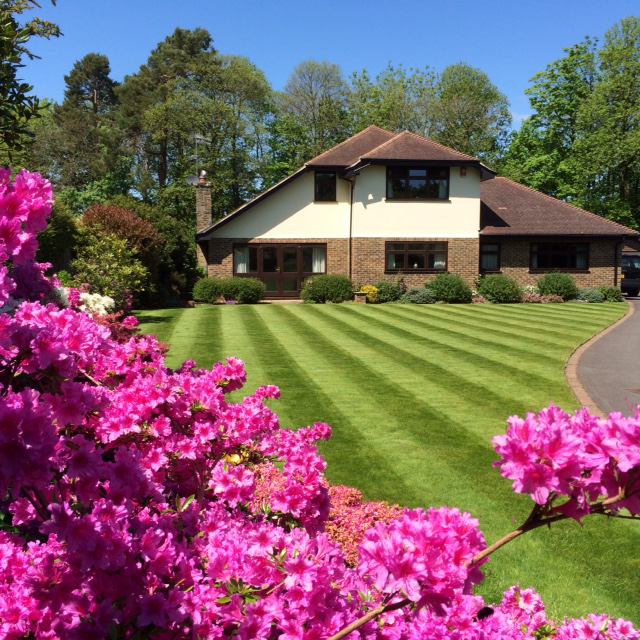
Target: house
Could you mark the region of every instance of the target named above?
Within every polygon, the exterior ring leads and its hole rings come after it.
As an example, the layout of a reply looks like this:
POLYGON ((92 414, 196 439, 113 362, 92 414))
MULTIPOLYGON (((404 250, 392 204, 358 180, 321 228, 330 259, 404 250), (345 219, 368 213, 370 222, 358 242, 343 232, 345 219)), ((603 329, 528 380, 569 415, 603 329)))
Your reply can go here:
POLYGON ((458 273, 472 285, 480 273, 506 273, 523 285, 534 284, 541 274, 551 271, 571 272, 579 286, 619 285, 621 251, 626 241, 639 236, 633 230, 497 175, 478 159, 407 131, 396 134, 372 125, 306 163, 302 168, 218 221, 212 223, 210 187, 203 180, 197 188, 198 260, 211 276, 253 276, 265 281, 268 297, 298 297, 304 278, 322 273, 347 275, 358 285, 402 278, 408 287, 420 286, 440 272, 458 273))

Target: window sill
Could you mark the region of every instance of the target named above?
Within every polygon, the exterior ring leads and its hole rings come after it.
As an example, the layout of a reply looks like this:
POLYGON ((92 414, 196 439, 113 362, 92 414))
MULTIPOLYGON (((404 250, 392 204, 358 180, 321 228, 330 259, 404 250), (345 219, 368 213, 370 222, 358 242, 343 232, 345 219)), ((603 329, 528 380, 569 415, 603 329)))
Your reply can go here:
POLYGON ((314 204, 336 204, 339 202, 336 200, 314 200, 314 204))
POLYGON ((403 275, 416 274, 420 275, 429 274, 437 274, 448 273, 448 270, 430 270, 410 269, 405 270, 384 270, 385 275, 403 275))
POLYGON ((557 273, 580 274, 587 274, 591 273, 589 269, 556 269, 552 268, 546 269, 534 269, 530 268, 529 271, 530 274, 536 274, 557 273))
POLYGON ((485 275, 501 274, 503 273, 501 269, 497 269, 493 270, 486 269, 484 270, 480 270, 480 273, 483 275, 487 274, 485 275))

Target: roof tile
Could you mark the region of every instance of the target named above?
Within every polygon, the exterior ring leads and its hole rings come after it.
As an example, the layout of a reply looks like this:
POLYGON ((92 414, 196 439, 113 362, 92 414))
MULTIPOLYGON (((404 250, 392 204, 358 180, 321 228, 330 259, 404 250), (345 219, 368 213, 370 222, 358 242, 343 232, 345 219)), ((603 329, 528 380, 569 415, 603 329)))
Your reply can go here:
POLYGON ((497 177, 481 183, 481 235, 502 236, 568 235, 573 236, 639 236, 638 232, 602 217, 503 177, 497 177))
POLYGON ((345 167, 357 162, 362 155, 394 137, 394 133, 373 125, 367 128, 319 155, 307 162, 307 166, 338 167, 345 167))

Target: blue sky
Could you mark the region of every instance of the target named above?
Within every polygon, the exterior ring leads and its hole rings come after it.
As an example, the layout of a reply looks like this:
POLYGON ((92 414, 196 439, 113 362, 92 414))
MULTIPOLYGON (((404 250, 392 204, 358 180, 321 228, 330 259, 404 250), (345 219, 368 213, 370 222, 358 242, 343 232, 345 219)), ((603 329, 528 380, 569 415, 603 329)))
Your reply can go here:
POLYGON ((264 72, 274 88, 282 89, 293 67, 307 59, 327 60, 339 64, 346 74, 366 68, 374 75, 390 62, 408 67, 430 66, 438 70, 461 60, 483 69, 510 101, 515 124, 531 110, 524 92, 532 76, 561 55, 563 49, 590 35, 600 38, 618 19, 639 13, 637 0, 616 0, 603 3, 599 0, 386 0, 325 0, 310 2, 283 0, 220 1, 206 0, 59 0, 55 8, 46 3, 36 15, 57 22, 65 34, 61 39, 35 43, 32 49, 43 58, 28 63, 22 74, 39 96, 62 100, 65 76, 75 61, 91 51, 108 55, 115 80, 135 71, 146 59, 152 48, 178 26, 186 28, 205 27, 212 33, 216 48, 223 53, 246 56, 264 72))

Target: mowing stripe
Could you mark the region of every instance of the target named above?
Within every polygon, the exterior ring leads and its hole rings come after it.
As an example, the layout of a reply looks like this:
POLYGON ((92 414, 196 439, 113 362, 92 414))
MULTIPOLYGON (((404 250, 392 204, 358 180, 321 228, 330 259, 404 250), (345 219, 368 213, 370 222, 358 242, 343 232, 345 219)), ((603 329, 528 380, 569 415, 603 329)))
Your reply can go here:
MULTIPOLYGON (((503 505, 509 492, 500 492, 499 487, 502 483, 496 482, 496 474, 490 470, 494 455, 487 439, 463 427, 419 396, 416 391, 406 389, 391 378, 380 374, 367 365, 366 361, 344 346, 345 337, 350 336, 357 343, 368 346, 360 348, 372 349, 379 341, 364 332, 356 330, 341 322, 338 331, 323 332, 311 323, 308 313, 301 315, 292 308, 281 306, 276 313, 282 316, 289 316, 289 323, 293 329, 310 337, 309 346, 331 359, 331 364, 340 369, 355 382, 370 399, 381 407, 381 411, 388 410, 387 395, 399 401, 402 407, 401 425, 406 434, 412 434, 416 442, 428 447, 430 454, 428 460, 430 467, 443 467, 447 469, 446 476, 455 478, 464 485, 467 491, 469 486, 481 486, 485 481, 490 486, 495 486, 497 493, 489 497, 503 505), (418 425, 425 425, 426 431, 421 430, 418 425)), ((449 392, 453 383, 457 389, 461 379, 443 370, 449 381, 449 392)), ((311 311, 331 324, 332 318, 325 316, 317 306, 311 311)), ((431 364, 423 360, 416 359, 423 368, 431 364)), ((480 388, 480 396, 488 394, 486 388, 480 388)), ((379 357, 385 357, 384 350, 376 350, 379 357)), ((444 386, 440 379, 435 384, 444 386)), ((442 500, 444 496, 438 495, 437 499, 442 500)), ((382 343, 387 350, 390 345, 382 343)), ((507 402, 500 397, 500 403, 507 402)), ((403 364, 396 362, 397 367, 403 364)))
MULTIPOLYGON (((460 379, 464 380, 465 393, 470 389, 476 390, 480 404, 493 399, 488 405, 493 406, 498 402, 507 405, 514 399, 496 394, 489 385, 496 376, 512 377, 526 375, 528 390, 549 394, 558 382, 530 371, 525 372, 506 363, 504 358, 492 358, 460 348, 452 344, 439 341, 418 333, 401 328, 391 322, 375 318, 364 308, 352 305, 337 308, 340 314, 347 317, 352 314, 363 316, 368 324, 372 324, 385 332, 411 341, 413 345, 418 345, 439 351, 444 348, 450 356, 458 360, 461 367, 467 368, 471 365, 469 377, 454 374, 430 360, 426 362, 426 367, 439 383, 448 386, 455 384, 458 388, 460 379), (478 378, 477 368, 485 370, 491 375, 487 379, 487 386, 473 382, 478 378)), ((403 353, 403 360, 415 367, 416 361, 425 362, 411 351, 400 349, 403 353)), ((526 412, 528 406, 523 403, 513 408, 518 412, 526 412)), ((387 344, 382 340, 374 339, 381 345, 387 344)), ((452 335, 454 342, 460 342, 455 335, 452 335)), ((346 324, 358 331, 350 322, 346 324)))
POLYGON ((583 328, 592 326, 594 330, 600 327, 601 323, 581 321, 581 329, 567 328, 567 322, 551 320, 546 316, 525 315, 518 317, 508 314, 502 314, 500 310, 481 310, 477 315, 474 309, 462 309, 457 306, 438 305, 436 312, 453 316, 459 313, 480 321, 483 315, 487 324, 496 320, 503 326, 515 328, 521 331, 526 330, 533 332, 543 332, 547 334, 551 334, 553 338, 568 339, 577 337, 578 333, 584 334, 583 328))
POLYGON ((171 338, 171 349, 168 355, 169 366, 176 367, 181 365, 184 357, 196 360, 201 367, 209 367, 220 358, 223 341, 221 333, 220 309, 216 307, 203 307, 186 310, 180 317, 174 328, 171 338))
POLYGON ((457 310, 454 317, 449 313, 443 313, 439 310, 426 305, 397 305, 385 305, 383 310, 387 313, 395 313, 402 314, 407 318, 409 313, 416 323, 422 324, 426 327, 431 327, 433 322, 440 323, 436 326, 445 325, 449 330, 453 326, 463 329, 470 329, 480 333, 483 343, 488 343, 487 337, 501 337, 506 341, 494 343, 513 349, 515 345, 522 344, 523 338, 530 344, 534 345, 538 348, 546 349, 555 352, 556 347, 566 347, 570 343, 565 340, 556 342, 546 337, 531 336, 520 327, 517 331, 503 326, 502 322, 487 327, 486 318, 480 318, 467 314, 465 310, 457 310))
MULTIPOLYGON (((314 415, 316 421, 321 419, 333 425, 340 425, 340 429, 334 429, 333 444, 342 448, 342 454, 352 459, 355 468, 370 469, 384 477, 386 482, 392 484, 403 496, 413 496, 415 500, 419 500, 412 486, 405 483, 404 479, 389 466, 389 458, 371 447, 363 448, 365 439, 354 423, 337 407, 333 401, 296 361, 283 343, 271 330, 263 318, 254 307, 248 307, 248 312, 241 318, 247 330, 260 347, 257 352, 261 364, 269 379, 275 382, 295 374, 296 386, 288 386, 283 391, 290 406, 304 409, 305 415, 314 415)), ((340 481, 348 482, 353 480, 350 476, 340 481)))
POLYGON ((144 333, 153 334, 163 343, 170 344, 171 339, 176 325, 185 311, 184 307, 179 309, 171 309, 156 311, 147 311, 139 312, 135 314, 140 323, 140 328, 144 333))
POLYGON ((602 321, 616 315, 614 309, 602 309, 594 313, 589 311, 585 314, 579 311, 582 305, 575 305, 570 304, 566 305, 479 305, 481 313, 488 314, 515 320, 524 320, 543 321, 559 328, 567 330, 567 321, 580 317, 581 323, 601 325, 602 321), (504 307, 504 312, 502 309, 496 307, 504 307))
POLYGON ((534 343, 535 351, 521 348, 524 335, 508 334, 509 340, 495 340, 496 335, 506 334, 493 326, 489 333, 486 328, 469 322, 456 322, 452 329, 452 323, 432 315, 423 314, 422 319, 410 308, 404 305, 388 305, 383 309, 379 310, 380 314, 390 316, 399 323, 426 329, 431 333, 455 336, 457 341, 462 342, 474 351, 499 351, 503 362, 505 353, 520 356, 518 362, 526 361, 527 364, 540 364, 547 368, 558 364, 557 349, 552 347, 541 339, 531 340, 527 338, 527 343, 534 343), (538 351, 545 348, 556 355, 547 355, 538 351), (459 326, 464 330, 457 330, 459 326), (488 334, 492 339, 487 339, 488 334))

